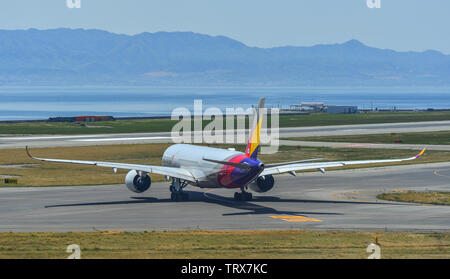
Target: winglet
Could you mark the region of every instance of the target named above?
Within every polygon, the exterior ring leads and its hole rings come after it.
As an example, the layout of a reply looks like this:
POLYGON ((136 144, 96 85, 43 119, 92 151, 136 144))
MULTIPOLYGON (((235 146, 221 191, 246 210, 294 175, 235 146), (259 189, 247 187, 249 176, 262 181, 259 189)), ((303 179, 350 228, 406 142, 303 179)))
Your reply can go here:
POLYGON ((415 156, 415 158, 418 158, 423 155, 426 150, 426 148, 424 148, 420 153, 415 156))
POLYGON ((35 158, 30 154, 28 146, 26 146, 26 152, 29 157, 33 159, 35 158))

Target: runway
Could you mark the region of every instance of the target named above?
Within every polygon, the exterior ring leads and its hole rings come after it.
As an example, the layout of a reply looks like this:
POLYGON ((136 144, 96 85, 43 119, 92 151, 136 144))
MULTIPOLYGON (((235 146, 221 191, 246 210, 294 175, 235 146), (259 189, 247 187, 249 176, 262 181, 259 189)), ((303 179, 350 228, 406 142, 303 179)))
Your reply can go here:
POLYGON ((225 189, 209 190, 187 187, 192 200, 185 202, 172 202, 169 198, 168 183, 154 183, 149 191, 142 194, 136 194, 128 191, 124 185, 87 186, 33 188, 0 188, 0 232, 58 232, 108 230, 147 231, 204 229, 211 230, 296 229, 327 230, 402 231, 427 232, 432 231, 450 231, 450 206, 435 206, 390 202, 375 199, 377 194, 388 191, 411 190, 450 190, 450 163, 434 163, 430 164, 348 170, 330 171, 323 175, 319 173, 302 173, 296 177, 288 176, 277 176, 275 180, 276 184, 273 190, 264 194, 254 193, 254 200, 250 202, 237 202, 232 199, 234 191, 225 189))
POLYGON ((427 148, 427 150, 431 150, 450 151, 450 145, 442 145, 420 144, 388 144, 366 143, 362 143, 340 142, 331 142, 309 141, 300 141, 284 140, 280 140, 279 144, 282 146, 303 146, 318 147, 341 148, 357 148, 380 149, 397 149, 418 150, 422 150, 423 148, 427 148))
MULTIPOLYGON (((6 136, 0 137, 0 149, 4 149, 23 148, 27 145, 31 147, 52 147, 75 146, 125 144, 146 143, 173 143, 170 132, 162 132, 158 133, 120 134, 75 135, 71 135, 67 136, 63 135, 15 136, 6 136)), ((431 121, 429 122, 395 123, 379 124, 344 125, 328 126, 280 128, 279 133, 280 138, 297 137, 326 136, 349 135, 392 133, 439 131, 450 130, 450 121, 431 121)), ((248 130, 236 130, 237 134, 248 133, 248 130)), ((447 147, 435 147, 436 150, 446 150, 447 147)), ((305 141, 304 146, 309 145, 305 141)), ((410 149, 420 149, 420 147, 410 149)), ((322 146, 327 144, 321 143, 322 146)), ((332 145, 333 143, 326 143, 332 145)))

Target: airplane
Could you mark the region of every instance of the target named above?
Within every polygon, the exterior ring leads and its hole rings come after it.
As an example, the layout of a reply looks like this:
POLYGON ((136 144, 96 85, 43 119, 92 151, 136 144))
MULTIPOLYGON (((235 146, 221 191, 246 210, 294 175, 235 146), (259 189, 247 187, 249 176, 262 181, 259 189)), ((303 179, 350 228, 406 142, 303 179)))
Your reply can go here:
POLYGON ((189 195, 183 189, 190 185, 202 188, 215 188, 240 189, 240 192, 235 192, 234 199, 238 201, 247 201, 252 200, 252 193, 245 191, 250 188, 253 192, 262 193, 267 192, 273 188, 275 184, 274 175, 286 173, 296 176, 296 171, 309 170, 315 169, 325 174, 325 168, 333 168, 353 165, 387 163, 407 161, 417 159, 424 153, 425 149, 415 156, 409 158, 399 159, 369 160, 346 161, 316 162, 324 160, 319 158, 280 163, 266 164, 257 158, 260 147, 260 133, 262 122, 261 110, 264 106, 265 98, 259 100, 258 108, 253 110, 253 122, 245 153, 237 151, 232 148, 224 149, 186 144, 174 144, 166 149, 162 158, 162 166, 132 164, 108 162, 40 158, 32 156, 27 146, 26 151, 29 157, 33 159, 47 162, 79 164, 112 168, 116 173, 118 168, 129 170, 125 178, 125 184, 130 191, 137 193, 142 193, 148 190, 152 183, 150 174, 159 174, 165 176, 170 183, 171 201, 185 201, 189 199, 189 195))

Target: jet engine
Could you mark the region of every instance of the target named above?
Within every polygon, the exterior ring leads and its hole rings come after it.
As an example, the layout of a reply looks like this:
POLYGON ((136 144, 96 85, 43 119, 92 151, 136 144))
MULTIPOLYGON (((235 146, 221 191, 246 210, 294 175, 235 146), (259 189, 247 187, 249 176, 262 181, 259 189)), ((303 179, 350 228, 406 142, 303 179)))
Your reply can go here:
POLYGON ((253 182, 249 185, 250 189, 254 191, 259 193, 263 193, 268 191, 272 189, 274 185, 274 179, 272 175, 267 175, 265 176, 261 176, 256 179, 257 180, 253 182))
POLYGON ((140 175, 134 170, 132 170, 126 175, 125 182, 126 185, 129 190, 136 193, 142 193, 149 189, 151 185, 151 179, 149 175, 140 175))

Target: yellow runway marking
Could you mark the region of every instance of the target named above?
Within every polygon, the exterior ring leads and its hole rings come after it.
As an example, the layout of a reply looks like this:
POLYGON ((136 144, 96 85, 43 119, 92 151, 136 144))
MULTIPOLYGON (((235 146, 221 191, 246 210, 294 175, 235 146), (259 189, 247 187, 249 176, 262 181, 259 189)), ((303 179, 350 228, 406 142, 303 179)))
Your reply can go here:
POLYGON ((276 219, 280 219, 284 221, 291 222, 320 222, 323 221, 315 218, 310 218, 303 216, 269 216, 272 218, 276 219))

